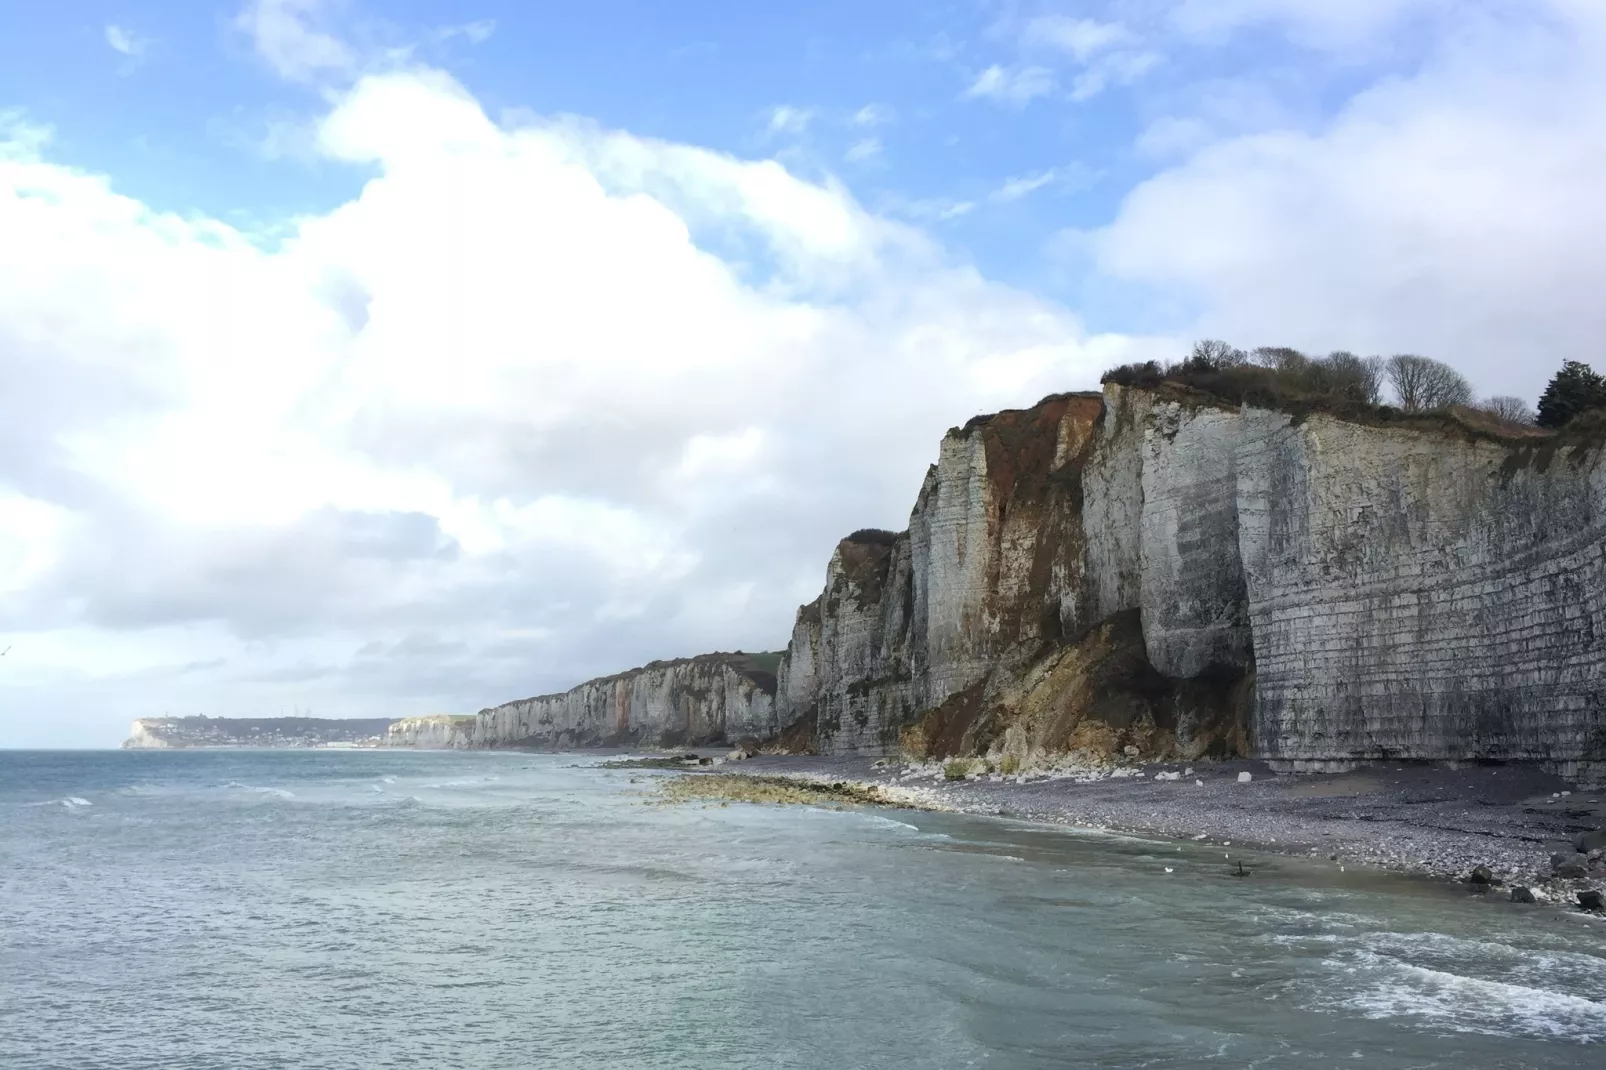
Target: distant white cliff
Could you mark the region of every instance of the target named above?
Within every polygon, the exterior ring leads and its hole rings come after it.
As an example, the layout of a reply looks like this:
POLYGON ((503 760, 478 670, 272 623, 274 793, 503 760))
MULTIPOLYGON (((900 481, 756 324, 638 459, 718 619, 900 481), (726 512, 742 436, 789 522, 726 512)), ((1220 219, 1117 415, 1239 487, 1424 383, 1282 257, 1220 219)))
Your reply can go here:
POLYGON ((472 745, 475 722, 475 716, 434 715, 404 718, 390 724, 383 745, 394 747, 409 747, 423 749, 441 749, 464 748, 472 745))
POLYGON ((141 718, 132 722, 129 738, 122 743, 123 749, 159 749, 224 747, 301 748, 340 745, 379 745, 393 720, 388 718, 331 719, 305 718, 213 718, 204 716, 141 718))

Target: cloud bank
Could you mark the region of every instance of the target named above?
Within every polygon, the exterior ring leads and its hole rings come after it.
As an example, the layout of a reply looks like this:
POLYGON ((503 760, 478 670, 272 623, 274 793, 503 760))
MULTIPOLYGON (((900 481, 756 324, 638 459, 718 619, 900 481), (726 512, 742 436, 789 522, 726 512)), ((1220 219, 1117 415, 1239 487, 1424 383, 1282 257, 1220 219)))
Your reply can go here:
MULTIPOLYGON (((915 230, 868 213, 839 184, 803 181, 773 161, 750 161, 574 122, 518 117, 496 122, 446 73, 423 68, 364 75, 333 96, 311 139, 325 159, 372 171, 359 196, 269 242, 210 219, 165 215, 117 193, 111 180, 52 162, 46 131, 13 126, 0 154, 0 361, 9 387, 0 398, 0 629, 14 646, 2 685, 12 744, 79 734, 111 744, 127 717, 164 712, 267 713, 289 705, 328 715, 468 709, 659 657, 783 642, 794 606, 812 596, 835 538, 866 523, 900 526, 941 430, 972 413, 1095 382, 1098 370, 1133 347, 1125 338, 1090 338, 1063 308, 985 280, 915 230)), ((274 22, 266 39, 289 74, 314 69, 305 56, 281 51, 293 33, 274 22)))

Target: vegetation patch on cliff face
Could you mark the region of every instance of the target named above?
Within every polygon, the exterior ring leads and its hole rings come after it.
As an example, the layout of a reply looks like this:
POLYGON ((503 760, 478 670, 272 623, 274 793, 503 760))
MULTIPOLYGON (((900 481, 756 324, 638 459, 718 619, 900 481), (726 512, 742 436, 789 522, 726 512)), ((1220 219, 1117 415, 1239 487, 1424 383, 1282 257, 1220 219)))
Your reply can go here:
POLYGON ((891 561, 898 543, 905 535, 876 530, 859 531, 839 543, 838 552, 843 577, 849 588, 850 596, 861 610, 873 608, 878 605, 888 579, 891 561))

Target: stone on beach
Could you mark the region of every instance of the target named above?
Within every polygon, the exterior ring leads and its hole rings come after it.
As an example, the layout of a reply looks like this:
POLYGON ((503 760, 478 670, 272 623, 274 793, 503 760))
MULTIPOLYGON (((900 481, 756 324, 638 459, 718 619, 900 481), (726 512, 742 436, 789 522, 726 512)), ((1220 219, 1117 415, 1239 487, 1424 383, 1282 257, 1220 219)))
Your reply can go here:
POLYGON ((1593 831, 1582 833, 1574 837, 1573 844, 1575 851, 1579 853, 1586 853, 1599 849, 1606 849, 1606 828, 1593 831))
POLYGON ((1252 782, 1253 777, 1251 772, 1243 771, 1238 774, 1237 781, 1239 783, 1248 783, 1252 782))

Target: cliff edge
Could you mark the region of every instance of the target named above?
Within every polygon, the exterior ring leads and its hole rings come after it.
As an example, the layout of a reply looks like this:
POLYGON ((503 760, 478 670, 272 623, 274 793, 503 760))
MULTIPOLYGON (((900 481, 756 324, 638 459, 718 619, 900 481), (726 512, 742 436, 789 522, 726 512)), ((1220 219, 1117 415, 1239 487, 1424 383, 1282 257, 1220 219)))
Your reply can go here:
POLYGON ((642 744, 660 746, 700 745, 745 739, 774 740, 787 725, 777 717, 775 670, 782 656, 778 653, 735 653, 707 654, 689 658, 655 662, 622 673, 585 682, 566 692, 518 700, 479 712, 472 731, 472 745, 559 748, 642 744))
POLYGON ((1606 474, 1599 440, 1501 432, 1453 413, 1401 420, 1363 406, 1324 411, 1266 407, 1171 384, 1049 397, 1032 408, 981 417, 947 434, 903 533, 859 533, 836 547, 820 599, 800 609, 778 676, 779 721, 815 718, 822 753, 984 754, 1026 762, 1069 750, 1148 758, 1253 756, 1313 769, 1372 759, 1534 761, 1568 777, 1594 782, 1606 776, 1606 474))
POLYGON ((1367 760, 1528 761, 1585 784, 1606 781, 1606 473, 1600 429, 1548 435, 1459 410, 1410 415, 1383 408, 1156 381, 1050 396, 1031 408, 978 417, 946 434, 902 532, 859 530, 834 548, 820 596, 799 609, 783 655, 716 654, 664 662, 479 712, 469 745, 565 747, 644 743, 673 746, 752 738, 827 754, 905 753, 914 758, 988 755, 1006 770, 1074 755, 1119 759, 1266 758, 1286 769, 1339 768, 1367 760))

